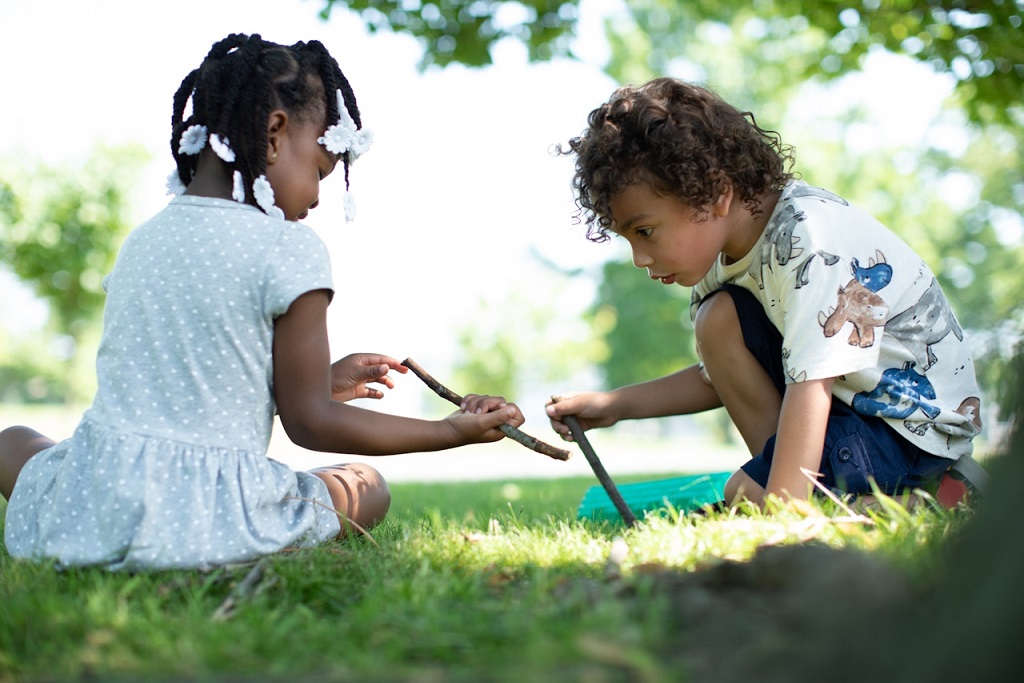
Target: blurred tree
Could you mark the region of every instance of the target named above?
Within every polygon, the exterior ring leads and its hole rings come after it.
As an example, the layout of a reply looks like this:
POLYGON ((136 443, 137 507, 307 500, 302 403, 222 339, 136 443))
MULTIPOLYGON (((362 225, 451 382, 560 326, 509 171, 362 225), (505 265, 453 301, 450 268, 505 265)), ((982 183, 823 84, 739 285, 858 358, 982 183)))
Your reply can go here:
POLYGON ((574 304, 576 300, 565 290, 570 283, 567 275, 549 270, 536 275, 550 281, 550 296, 542 301, 530 299, 514 291, 499 302, 480 301, 468 322, 456 331, 460 355, 455 364, 455 378, 452 388, 460 393, 486 393, 502 395, 516 401, 530 400, 541 402, 545 400, 544 391, 554 382, 560 382, 604 361, 607 356, 607 338, 592 334, 589 324, 574 312, 564 310, 563 303, 574 304))
MULTIPOLYGON (((876 0, 807 2, 803 0, 627 0, 606 19, 606 34, 612 49, 606 71, 620 82, 640 82, 665 73, 708 83, 737 106, 755 112, 761 125, 778 130, 801 151, 798 169, 809 182, 826 186, 860 203, 915 246, 935 270, 967 327, 993 331, 983 345, 982 382, 991 387, 1006 357, 1004 336, 1019 335, 1024 325, 1018 292, 1024 287, 1024 247, 1021 236, 1024 207, 1024 173, 1019 151, 1024 148, 1024 53, 1022 0, 876 0), (882 51, 903 55, 951 77, 952 104, 929 144, 853 150, 843 135, 868 118, 857 106, 786 129, 795 100, 812 84, 839 94, 843 78, 860 70, 870 55, 882 51), (954 149, 942 137, 965 137, 962 148, 954 149)), ((390 29, 418 36, 425 49, 421 67, 459 62, 470 66, 487 65, 495 42, 510 38, 523 42, 532 61, 571 55, 579 0, 563 2, 360 0, 346 3, 374 30, 390 29)), ((685 362, 692 346, 680 297, 653 288, 625 263, 607 265, 592 278, 602 284, 590 313, 595 332, 605 339, 607 354, 602 366, 609 387, 649 377, 657 368, 685 362), (645 340, 675 340, 681 343, 645 345, 645 340)), ((336 0, 326 0, 325 17, 336 0)))
MULTIPOLYGON (((61 348, 53 357, 64 361, 62 376, 72 379, 83 341, 99 320, 104 300, 102 280, 112 267, 118 247, 128 228, 129 190, 148 156, 140 147, 130 146, 116 149, 100 148, 80 167, 49 167, 41 165, 10 175, 0 182, 0 261, 33 290, 49 307, 48 334, 56 344, 34 343, 34 349, 61 348)), ((63 400, 82 399, 80 387, 68 381, 63 400)), ((21 374, 7 372, 8 378, 21 378, 21 374)))
POLYGON ((558 56, 568 56, 578 13, 578 0, 565 1, 559 0, 439 0, 435 2, 423 2, 419 0, 328 0, 320 15, 327 20, 334 6, 340 5, 357 12, 369 31, 389 30, 414 35, 423 45, 421 68, 459 63, 469 66, 482 66, 492 63, 490 49, 499 41, 512 38, 526 46, 531 61, 546 61, 558 56))
MULTIPOLYGON (((863 57, 876 48, 910 56, 956 77, 959 100, 974 120, 1021 124, 1021 82, 1024 77, 1024 42, 1021 38, 1024 1, 1020 0, 765 0, 624 0, 622 12, 607 19, 608 36, 615 51, 607 71, 622 82, 646 80, 650 75, 672 73, 671 64, 715 31, 726 30, 744 38, 746 44, 736 43, 745 55, 758 60, 758 79, 747 79, 748 86, 766 89, 799 82, 811 76, 835 77, 860 68, 863 57)), ((491 48, 502 39, 519 40, 527 49, 530 60, 544 61, 558 56, 571 56, 581 0, 326 0, 321 15, 326 19, 337 4, 357 12, 370 31, 391 30, 416 36, 423 46, 422 67, 460 63, 472 67, 491 63, 491 48)), ((745 79, 753 71, 736 72, 745 79)))
POLYGON ((627 259, 608 261, 603 266, 596 300, 589 312, 597 331, 604 330, 603 337, 607 346, 607 356, 601 365, 606 386, 617 387, 665 375, 697 362, 689 313, 689 292, 680 287, 668 287, 652 282, 627 259))

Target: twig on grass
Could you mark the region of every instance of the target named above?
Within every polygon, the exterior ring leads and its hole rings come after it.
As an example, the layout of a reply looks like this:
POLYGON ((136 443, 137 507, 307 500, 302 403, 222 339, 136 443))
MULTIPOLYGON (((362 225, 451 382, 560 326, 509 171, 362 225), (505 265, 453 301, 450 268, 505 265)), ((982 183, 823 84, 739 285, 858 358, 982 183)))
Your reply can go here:
POLYGON ((339 532, 339 536, 346 531, 346 525, 350 526, 368 539, 370 543, 376 546, 378 545, 369 532, 363 527, 340 511, 315 499, 295 496, 289 496, 284 500, 295 500, 310 503, 316 506, 319 506, 333 513, 339 518, 339 522, 341 526, 341 532, 339 532))
MULTIPOLYGON (((633 527, 637 524, 637 520, 631 509, 626 503, 592 447, 584 431, 580 425, 575 415, 565 415, 560 418, 569 428, 573 438, 580 447, 596 476, 627 526, 633 527)), ((561 400, 561 396, 552 396, 552 402, 557 403, 561 400)))
MULTIPOLYGON (((566 461, 571 457, 571 453, 564 449, 557 448, 523 432, 514 426, 507 424, 503 424, 498 428, 508 437, 528 448, 557 460, 566 461)), ((401 364, 411 370, 432 390, 442 398, 460 407, 464 398, 452 391, 439 382, 428 373, 411 358, 406 358, 401 364)))
POLYGON ((223 621, 232 617, 241 603, 249 599, 269 584, 263 581, 266 573, 267 557, 260 559, 220 605, 211 617, 215 621, 223 621))

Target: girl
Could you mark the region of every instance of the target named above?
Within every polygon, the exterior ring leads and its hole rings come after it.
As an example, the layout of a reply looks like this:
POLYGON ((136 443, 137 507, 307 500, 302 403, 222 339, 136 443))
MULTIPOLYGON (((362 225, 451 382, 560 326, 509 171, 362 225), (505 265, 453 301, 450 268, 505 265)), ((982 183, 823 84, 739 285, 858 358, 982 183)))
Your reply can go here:
POLYGON ((9 499, 4 540, 12 557, 55 560, 59 565, 102 565, 111 568, 188 568, 242 561, 295 545, 309 545, 340 536, 349 523, 366 529, 384 518, 391 500, 387 484, 373 467, 352 463, 298 473, 266 457, 275 408, 288 435, 297 445, 313 450, 373 455, 436 450, 501 439, 501 423, 522 424, 522 412, 499 397, 469 395, 460 410, 440 421, 425 421, 368 411, 343 403, 353 398, 382 396, 372 383, 393 387, 387 372, 406 369, 388 356, 357 354, 330 365, 325 314, 333 293, 327 248, 312 230, 296 222, 318 204, 319 183, 341 163, 347 190, 350 165, 369 145, 353 92, 334 59, 318 41, 283 46, 236 33, 214 45, 200 67, 187 76, 174 97, 171 144, 177 167, 171 182, 185 192, 128 237, 107 280, 104 331, 97 359, 98 394, 71 438, 58 444, 25 426, 0 431, 0 493, 9 499))

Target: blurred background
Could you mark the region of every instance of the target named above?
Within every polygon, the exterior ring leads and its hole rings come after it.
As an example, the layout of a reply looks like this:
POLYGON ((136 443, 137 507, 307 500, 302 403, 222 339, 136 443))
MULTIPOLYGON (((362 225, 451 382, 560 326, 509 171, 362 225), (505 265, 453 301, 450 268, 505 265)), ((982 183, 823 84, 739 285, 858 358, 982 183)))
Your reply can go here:
MULTIPOLYGON (((656 284, 632 267, 624 244, 591 244, 575 220, 571 162, 554 148, 583 130, 587 115, 618 86, 668 74, 707 84, 797 148, 797 169, 807 182, 827 187, 869 210, 915 247, 935 270, 974 347, 986 403, 980 454, 999 450, 1017 389, 1024 286, 1024 102, 1024 2, 724 0, 440 0, 230 0, 163 3, 6 0, 0 7, 0 59, 3 63, 0 150, 0 426, 23 421, 60 439, 70 434, 96 389, 93 367, 104 301, 100 284, 128 230, 167 203, 163 181, 172 168, 168 137, 172 94, 213 43, 231 32, 259 33, 274 42, 320 39, 338 60, 356 92, 365 125, 375 132, 374 147, 352 169, 357 220, 344 223, 341 180, 332 177, 321 187, 321 204, 307 220, 332 250, 336 291, 329 321, 333 355, 369 350, 414 359, 457 393, 500 393, 522 406, 530 434, 552 441, 542 405, 552 393, 620 386, 673 371, 694 361, 687 289, 656 284)), ((592 437, 609 471, 707 471, 730 468, 744 456, 722 410, 700 416, 623 424, 592 437)), ((588 471, 582 456, 560 464, 506 442, 439 455, 375 459, 374 464, 393 480, 557 476, 588 471)), ((435 418, 452 409, 411 375, 396 377, 397 388, 369 408, 435 418)), ((270 454, 303 469, 338 458, 299 450, 277 429, 270 454)))

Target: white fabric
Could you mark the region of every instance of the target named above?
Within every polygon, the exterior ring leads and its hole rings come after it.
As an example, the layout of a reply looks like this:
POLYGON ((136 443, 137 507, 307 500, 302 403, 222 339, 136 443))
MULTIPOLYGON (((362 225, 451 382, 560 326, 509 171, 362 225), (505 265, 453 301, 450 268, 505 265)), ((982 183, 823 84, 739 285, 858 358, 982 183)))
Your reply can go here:
POLYGON ((898 237, 872 217, 830 192, 795 180, 786 186, 759 241, 742 260, 728 265, 722 258, 692 291, 691 317, 704 297, 728 282, 753 292, 783 337, 783 365, 789 383, 835 377, 833 396, 865 415, 881 415, 903 436, 929 453, 954 459, 972 451, 971 439, 980 431, 980 398, 969 345, 934 275, 918 255, 898 237))
POLYGON ((272 349, 274 322, 301 293, 333 287, 327 247, 309 227, 268 217, 256 208, 225 200, 183 196, 129 234, 108 279, 104 331, 97 359, 98 393, 72 437, 31 458, 20 475, 7 509, 5 540, 11 556, 55 560, 60 565, 106 565, 112 568, 200 567, 242 561, 291 546, 324 541, 336 535, 340 527, 324 482, 266 457, 274 416, 272 349))

